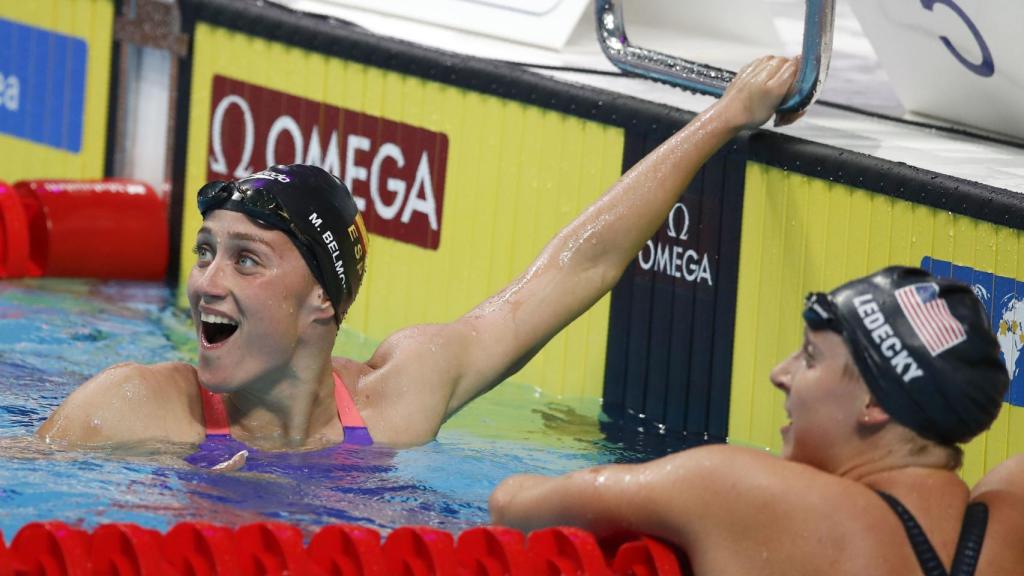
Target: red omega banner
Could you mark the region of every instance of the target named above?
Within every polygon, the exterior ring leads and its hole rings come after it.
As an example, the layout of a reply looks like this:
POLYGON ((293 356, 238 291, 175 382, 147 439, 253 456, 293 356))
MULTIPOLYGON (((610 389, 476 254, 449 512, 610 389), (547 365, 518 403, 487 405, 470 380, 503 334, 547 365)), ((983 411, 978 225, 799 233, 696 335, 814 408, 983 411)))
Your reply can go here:
POLYGON ((213 82, 208 172, 209 181, 240 178, 274 164, 304 163, 318 165, 341 179, 351 190, 369 231, 375 234, 434 250, 439 247, 448 146, 447 135, 306 99, 216 75, 213 82))

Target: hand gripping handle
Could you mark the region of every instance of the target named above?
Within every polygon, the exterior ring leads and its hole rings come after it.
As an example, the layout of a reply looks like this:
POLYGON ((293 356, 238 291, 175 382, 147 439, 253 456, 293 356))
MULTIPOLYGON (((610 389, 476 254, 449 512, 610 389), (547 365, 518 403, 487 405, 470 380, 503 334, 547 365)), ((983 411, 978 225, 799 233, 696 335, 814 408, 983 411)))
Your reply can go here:
MULTIPOLYGON (((622 0, 595 0, 595 11, 599 41, 606 56, 615 65, 624 71, 646 77, 695 92, 720 97, 734 76, 734 72, 681 58, 630 44, 626 32, 622 9, 622 0)), ((826 78, 831 54, 834 18, 834 0, 807 0, 801 62, 796 81, 796 91, 780 105, 778 112, 795 113, 804 110, 815 100, 826 78)))

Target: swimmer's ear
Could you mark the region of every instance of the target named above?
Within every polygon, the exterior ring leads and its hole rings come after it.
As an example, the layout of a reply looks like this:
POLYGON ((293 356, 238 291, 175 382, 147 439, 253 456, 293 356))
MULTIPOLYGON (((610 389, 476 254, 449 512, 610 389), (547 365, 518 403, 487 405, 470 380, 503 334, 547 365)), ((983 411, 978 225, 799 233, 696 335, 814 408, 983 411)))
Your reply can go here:
POLYGON ((875 427, 887 424, 892 418, 871 394, 868 400, 862 411, 860 421, 863 425, 875 427))
POLYGON ((322 287, 317 287, 311 295, 311 306, 314 311, 314 315, 317 320, 326 319, 333 321, 335 312, 332 304, 322 287))

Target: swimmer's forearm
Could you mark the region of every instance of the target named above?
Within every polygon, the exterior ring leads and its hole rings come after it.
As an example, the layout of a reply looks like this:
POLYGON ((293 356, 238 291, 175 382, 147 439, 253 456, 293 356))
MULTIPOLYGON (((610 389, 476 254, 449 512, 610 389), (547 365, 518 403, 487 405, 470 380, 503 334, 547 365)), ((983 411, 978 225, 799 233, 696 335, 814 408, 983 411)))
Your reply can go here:
POLYGON ((540 347, 609 291, 643 244, 653 235, 678 200, 680 194, 709 157, 743 129, 757 126, 769 118, 791 83, 796 67, 783 59, 763 59, 742 70, 724 96, 622 176, 619 181, 552 240, 526 272, 502 290, 454 323, 449 332, 460 336, 449 357, 459 359, 453 390, 447 399, 446 417, 524 365, 540 347))
POLYGON ((548 526, 576 526, 592 532, 598 536, 623 530, 634 530, 646 532, 661 532, 658 519, 635 507, 644 505, 636 500, 636 488, 641 490, 643 479, 638 476, 635 482, 630 482, 630 474, 640 469, 634 465, 616 465, 591 468, 556 477, 524 474, 507 478, 496 488, 489 501, 489 508, 493 523, 528 531, 548 526))
POLYGON ((528 474, 521 474, 507 478, 495 489, 489 500, 489 509, 492 523, 518 529, 526 532, 547 526, 558 525, 572 525, 584 528, 590 528, 572 513, 572 507, 561 494, 565 489, 568 482, 565 477, 550 477, 528 474))
POLYGON ((601 198, 565 229, 546 249, 547 260, 584 270, 600 267, 606 270, 605 278, 612 284, 662 223, 682 192, 707 160, 742 130, 756 127, 767 121, 791 85, 797 69, 797 61, 766 57, 749 65, 737 75, 724 96, 634 166, 601 198))
POLYGON ((558 262, 562 266, 588 270, 601 267, 607 270, 605 286, 595 287, 598 296, 602 295, 661 224, 681 193, 708 159, 719 149, 740 132, 745 122, 729 102, 719 101, 703 112, 630 169, 600 198, 559 234, 546 249, 548 261, 558 262))

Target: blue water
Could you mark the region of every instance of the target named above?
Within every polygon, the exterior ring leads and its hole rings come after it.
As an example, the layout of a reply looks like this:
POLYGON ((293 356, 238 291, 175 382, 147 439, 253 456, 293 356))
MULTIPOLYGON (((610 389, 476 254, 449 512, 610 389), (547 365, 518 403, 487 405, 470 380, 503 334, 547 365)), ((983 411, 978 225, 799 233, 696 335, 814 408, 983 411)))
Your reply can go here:
POLYGON ((331 523, 354 522, 385 531, 406 524, 430 525, 455 532, 489 521, 485 501, 500 479, 517 472, 556 474, 600 463, 643 460, 676 448, 659 441, 645 449, 628 449, 607 439, 614 426, 602 421, 596 402, 561 403, 524 384, 507 382, 465 409, 445 425, 436 441, 422 447, 397 451, 384 448, 340 447, 322 452, 282 454, 278 461, 255 472, 217 473, 189 466, 180 459, 188 446, 138 446, 128 452, 56 451, 33 437, 34 431, 76 386, 110 364, 127 361, 147 363, 194 359, 195 339, 188 315, 172 307, 172 294, 160 284, 40 280, 0 282, 0 529, 8 540, 27 522, 55 519, 88 528, 107 522, 132 522, 163 531, 180 521, 201 520, 232 526, 275 519, 300 525, 308 533, 331 523))

